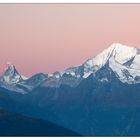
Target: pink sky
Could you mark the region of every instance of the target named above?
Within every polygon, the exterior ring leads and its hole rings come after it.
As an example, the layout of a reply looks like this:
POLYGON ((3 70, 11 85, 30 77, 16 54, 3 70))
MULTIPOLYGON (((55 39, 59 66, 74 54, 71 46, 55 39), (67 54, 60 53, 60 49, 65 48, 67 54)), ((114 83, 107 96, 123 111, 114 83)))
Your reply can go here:
POLYGON ((133 46, 140 46, 140 4, 0 4, 0 70, 1 72, 6 62, 12 62, 23 75, 28 76, 41 72, 46 73, 63 70, 71 66, 77 65, 82 63, 89 58, 93 57, 95 55, 112 44, 117 42, 128 45, 133 46))

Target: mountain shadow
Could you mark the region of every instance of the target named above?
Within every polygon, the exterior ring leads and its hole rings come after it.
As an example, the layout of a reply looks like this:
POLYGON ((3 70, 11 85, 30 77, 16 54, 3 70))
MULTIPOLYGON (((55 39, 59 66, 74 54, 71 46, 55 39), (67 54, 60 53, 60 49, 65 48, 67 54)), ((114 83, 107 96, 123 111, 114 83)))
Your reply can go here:
POLYGON ((62 127, 52 123, 51 122, 42 120, 29 117, 24 116, 16 113, 8 112, 4 110, 0 109, 0 136, 51 136, 49 137, 56 136, 80 136, 80 135, 74 132, 62 127))

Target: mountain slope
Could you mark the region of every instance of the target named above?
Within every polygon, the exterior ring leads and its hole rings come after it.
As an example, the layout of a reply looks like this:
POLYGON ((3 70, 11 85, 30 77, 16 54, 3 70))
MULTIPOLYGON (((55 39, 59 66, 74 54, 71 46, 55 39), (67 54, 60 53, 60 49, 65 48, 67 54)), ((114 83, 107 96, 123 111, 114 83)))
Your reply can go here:
POLYGON ((56 121, 54 122, 62 125, 83 135, 90 136, 125 136, 129 135, 136 136, 134 135, 140 136, 140 128, 139 124, 139 120, 140 112, 139 114, 140 106, 140 84, 125 84, 118 80, 114 72, 107 66, 105 66, 96 73, 96 77, 91 76, 84 80, 75 88, 70 87, 65 85, 63 85, 56 89, 52 88, 43 88, 41 87, 32 93, 30 99, 34 98, 33 104, 39 105, 42 108, 47 108, 50 112, 55 112, 60 119, 60 121, 56 121), (125 130, 125 126, 127 128, 128 125, 130 127, 125 130), (135 123, 131 124, 132 119, 135 123), (134 115, 129 114, 135 114, 134 115))
POLYGON ((36 119, 29 117, 23 116, 16 113, 9 112, 2 110, 0 110, 0 136, 80 136, 80 135, 74 132, 62 127, 47 121, 36 119))
MULTIPOLYGON (((6 87, 0 88, 0 107, 15 112, 37 118, 47 120, 64 127, 86 136, 140 136, 140 127, 139 122, 140 112, 139 114, 140 106, 140 65, 139 61, 140 55, 140 50, 133 47, 129 47, 125 45, 117 44, 112 44, 111 46, 102 52, 98 55, 88 60, 84 63, 78 66, 72 67, 60 72, 56 72, 52 74, 37 74, 25 80, 24 79, 14 84, 13 89, 15 90, 11 90, 11 85, 8 84, 8 88, 6 87), (25 94, 19 94, 23 92, 19 91, 22 90, 25 94)), ((1 82, 1 87, 3 84, 1 82)))

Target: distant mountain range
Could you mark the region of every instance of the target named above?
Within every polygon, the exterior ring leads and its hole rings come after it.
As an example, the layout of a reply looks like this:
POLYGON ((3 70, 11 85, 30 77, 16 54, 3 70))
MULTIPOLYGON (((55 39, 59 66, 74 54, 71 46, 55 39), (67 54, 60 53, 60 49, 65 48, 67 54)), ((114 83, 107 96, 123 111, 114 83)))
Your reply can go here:
MULTIPOLYGON (((16 91, 20 93, 26 93, 30 92, 34 89, 39 86, 48 87, 55 87, 57 88, 61 86, 59 85, 67 85, 71 87, 76 87, 83 80, 87 78, 91 75, 95 76, 97 71, 98 71, 106 65, 113 71, 116 76, 121 82, 131 84, 140 83, 140 78, 139 80, 140 74, 140 61, 139 63, 140 57, 140 49, 134 47, 130 47, 117 43, 116 44, 112 44, 111 46, 95 57, 88 59, 85 63, 78 66, 72 67, 60 72, 56 72, 51 74, 44 74, 42 73, 36 74, 29 78, 27 78, 23 76, 16 70, 15 66, 9 63, 7 63, 3 74, 0 78, 1 86, 9 90, 16 91)), ((99 80, 104 81, 108 81, 106 80, 108 79, 104 78, 103 79, 99 79, 99 80)))
POLYGON ((2 109, 17 113, 34 118, 43 119, 64 127, 77 133, 84 136, 140 136, 140 120, 139 122, 140 113, 140 49, 134 47, 130 47, 117 43, 115 43, 96 56, 84 62, 83 64, 69 68, 63 71, 50 74, 46 74, 40 73, 33 76, 29 78, 24 77, 16 70, 15 66, 9 63, 6 66, 3 74, 0 78, 0 106, 2 109))

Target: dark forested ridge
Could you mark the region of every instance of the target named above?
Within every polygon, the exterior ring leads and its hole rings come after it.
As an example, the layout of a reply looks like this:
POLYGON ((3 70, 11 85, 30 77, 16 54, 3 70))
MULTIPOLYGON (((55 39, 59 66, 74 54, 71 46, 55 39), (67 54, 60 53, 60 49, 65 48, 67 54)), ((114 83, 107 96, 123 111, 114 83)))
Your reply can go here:
POLYGON ((17 113, 8 112, 1 109, 0 110, 0 136, 80 136, 80 135, 74 132, 60 126, 54 124, 48 121, 40 120, 41 119, 36 119, 17 114, 17 113))

